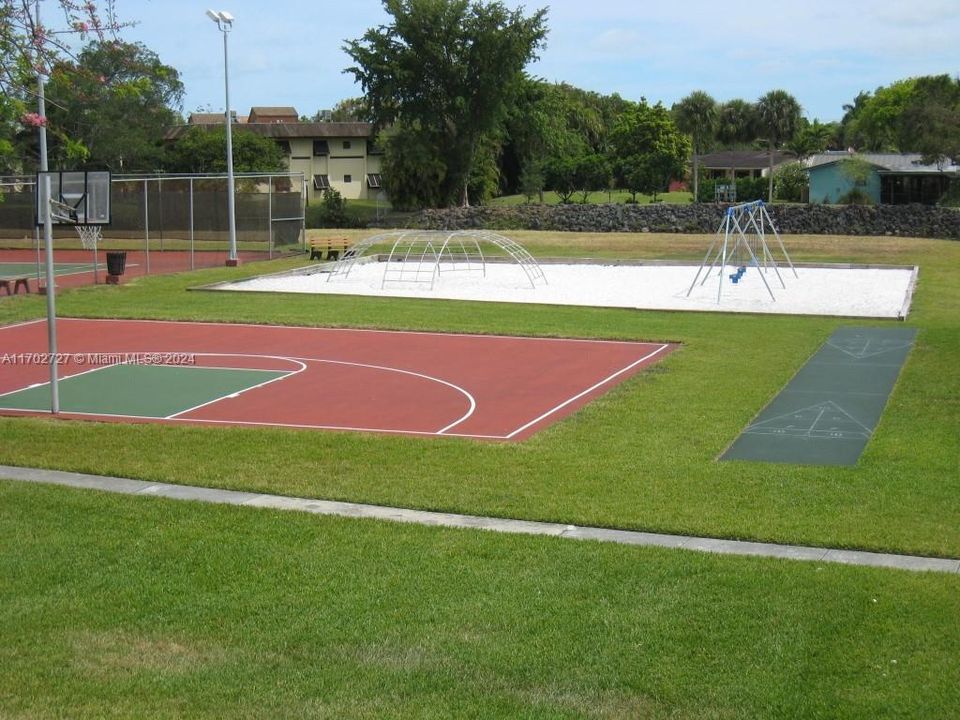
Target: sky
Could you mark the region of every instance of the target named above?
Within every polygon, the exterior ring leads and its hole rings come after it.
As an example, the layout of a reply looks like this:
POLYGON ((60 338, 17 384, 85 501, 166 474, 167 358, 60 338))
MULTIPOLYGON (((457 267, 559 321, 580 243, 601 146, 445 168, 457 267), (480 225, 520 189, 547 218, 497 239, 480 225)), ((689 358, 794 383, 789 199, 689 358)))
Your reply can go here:
MULTIPOLYGON (((527 70, 533 76, 635 101, 642 98, 669 106, 695 90, 704 90, 720 101, 738 98, 753 101, 772 89, 785 89, 796 97, 808 119, 839 120, 856 95, 913 75, 960 74, 960 0, 807 0, 646 2, 642 0, 561 0, 538 2, 503 0, 509 8, 548 9, 546 46, 527 70)), ((342 48, 345 40, 360 38, 366 30, 389 22, 380 0, 223 0, 114 0, 119 19, 137 23, 121 31, 123 39, 141 42, 178 70, 185 87, 183 115, 199 110, 224 111, 223 36, 204 12, 209 8, 229 11, 236 19, 228 40, 231 107, 244 116, 252 106, 294 106, 302 116, 333 107, 339 100, 363 94, 344 69, 352 63, 342 48)))

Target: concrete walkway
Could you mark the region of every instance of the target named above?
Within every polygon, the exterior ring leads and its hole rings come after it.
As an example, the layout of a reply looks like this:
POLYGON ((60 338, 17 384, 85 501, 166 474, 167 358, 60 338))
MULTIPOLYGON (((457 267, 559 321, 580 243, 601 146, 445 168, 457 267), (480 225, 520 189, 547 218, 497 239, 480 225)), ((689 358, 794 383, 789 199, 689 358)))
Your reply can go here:
POLYGON ((295 511, 355 518, 366 518, 444 527, 484 529, 499 532, 538 535, 690 550, 714 553, 893 568, 914 571, 930 571, 960 574, 960 560, 823 548, 606 529, 600 528, 424 511, 354 503, 318 500, 134 480, 67 472, 0 465, 0 479, 48 484, 134 495, 147 495, 174 499, 295 511))

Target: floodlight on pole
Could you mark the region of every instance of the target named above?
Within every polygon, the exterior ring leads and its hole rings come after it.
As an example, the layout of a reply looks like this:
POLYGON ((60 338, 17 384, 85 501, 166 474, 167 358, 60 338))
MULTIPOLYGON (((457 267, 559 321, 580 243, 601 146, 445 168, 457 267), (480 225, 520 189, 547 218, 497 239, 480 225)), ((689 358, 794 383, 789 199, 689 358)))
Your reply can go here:
POLYGON ((232 143, 232 120, 230 106, 228 66, 228 48, 227 37, 233 26, 234 18, 228 11, 216 11, 208 9, 206 13, 209 18, 217 24, 219 30, 223 33, 224 58, 225 100, 226 150, 228 194, 229 250, 226 265, 235 267, 238 263, 236 233, 235 204, 235 188, 233 166, 232 143))

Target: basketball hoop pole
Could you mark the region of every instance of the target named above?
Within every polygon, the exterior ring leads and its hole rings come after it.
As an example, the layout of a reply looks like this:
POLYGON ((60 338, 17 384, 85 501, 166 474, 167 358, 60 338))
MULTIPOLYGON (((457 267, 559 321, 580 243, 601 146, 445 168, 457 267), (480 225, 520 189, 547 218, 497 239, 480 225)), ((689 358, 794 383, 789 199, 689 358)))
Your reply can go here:
MULTIPOLYGON (((50 177, 45 173, 48 169, 47 141, 45 126, 41 122, 39 130, 41 186, 38 190, 40 200, 39 205, 44 230, 46 293, 50 378, 51 414, 59 414, 59 408, 56 323, 52 225, 50 202, 50 177)), ((45 89, 42 71, 38 69, 37 73, 38 87, 38 112, 41 118, 45 118, 45 89)), ((36 9, 36 26, 40 27, 39 2, 36 9)), ((38 59, 38 67, 42 64, 38 59)))

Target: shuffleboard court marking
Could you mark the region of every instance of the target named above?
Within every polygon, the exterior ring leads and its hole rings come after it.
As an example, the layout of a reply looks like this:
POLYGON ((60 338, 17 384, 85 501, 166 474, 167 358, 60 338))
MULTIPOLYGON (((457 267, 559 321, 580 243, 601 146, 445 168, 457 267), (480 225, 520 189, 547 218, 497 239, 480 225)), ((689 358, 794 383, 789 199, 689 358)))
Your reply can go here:
POLYGON ((844 439, 857 438, 868 439, 874 432, 833 401, 827 401, 788 413, 748 426, 743 434, 762 434, 791 435, 797 437, 816 437, 828 439, 844 439), (852 425, 855 429, 843 429, 852 425))
POLYGON ((880 342, 876 349, 871 349, 871 340, 866 340, 862 346, 856 343, 849 343, 845 344, 841 343, 828 341, 827 346, 832 347, 858 360, 873 357, 891 352, 895 350, 907 349, 912 347, 912 343, 886 343, 880 342))
POLYGON ((837 329, 788 383, 741 433, 721 456, 720 460, 747 460, 801 464, 854 466, 875 432, 887 402, 912 347, 916 332, 914 328, 866 328, 844 327, 837 329))

